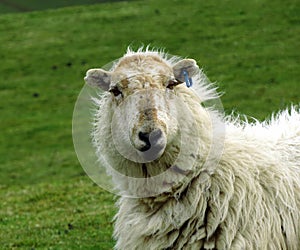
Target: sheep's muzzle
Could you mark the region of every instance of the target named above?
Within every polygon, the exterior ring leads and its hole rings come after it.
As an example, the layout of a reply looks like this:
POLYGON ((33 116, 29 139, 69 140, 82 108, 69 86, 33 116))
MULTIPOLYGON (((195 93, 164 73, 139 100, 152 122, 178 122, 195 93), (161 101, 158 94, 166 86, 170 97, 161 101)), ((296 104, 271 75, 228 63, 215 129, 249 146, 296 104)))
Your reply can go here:
POLYGON ((139 150, 140 154, 145 160, 150 161, 154 160, 160 157, 162 154, 165 148, 166 144, 166 142, 164 134, 161 129, 158 128, 148 132, 139 131, 138 134, 139 142, 140 140, 139 146, 137 149, 139 150))

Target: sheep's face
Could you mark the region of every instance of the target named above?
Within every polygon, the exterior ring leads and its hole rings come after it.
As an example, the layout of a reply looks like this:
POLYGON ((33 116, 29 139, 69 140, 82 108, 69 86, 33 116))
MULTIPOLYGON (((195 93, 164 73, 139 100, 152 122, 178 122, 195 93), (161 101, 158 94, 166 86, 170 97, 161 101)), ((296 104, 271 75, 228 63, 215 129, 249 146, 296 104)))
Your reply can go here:
POLYGON ((168 144, 172 142, 179 132, 177 115, 178 112, 176 96, 174 92, 177 85, 184 81, 182 71, 185 70, 191 76, 197 72, 198 68, 194 60, 188 59, 180 61, 172 67, 167 64, 164 60, 157 56, 149 55, 133 55, 122 58, 116 66, 113 71, 108 72, 101 69, 92 69, 88 71, 85 79, 89 84, 98 86, 104 90, 111 92, 111 99, 113 111, 113 117, 111 123, 112 132, 115 145, 119 152, 128 159, 140 162, 147 162, 155 160, 162 156, 168 144))

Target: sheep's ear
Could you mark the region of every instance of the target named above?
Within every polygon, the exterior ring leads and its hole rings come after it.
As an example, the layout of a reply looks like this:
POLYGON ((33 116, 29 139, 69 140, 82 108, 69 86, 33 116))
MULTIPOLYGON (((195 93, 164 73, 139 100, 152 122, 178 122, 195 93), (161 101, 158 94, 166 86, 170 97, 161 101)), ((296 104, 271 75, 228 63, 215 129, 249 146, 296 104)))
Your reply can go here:
POLYGON ((84 79, 86 83, 92 86, 100 87, 102 90, 107 91, 109 88, 111 80, 111 74, 113 73, 104 70, 102 69, 92 69, 88 70, 84 79))
POLYGON ((184 72, 185 70, 188 74, 188 75, 190 78, 199 73, 199 68, 195 60, 191 59, 183 59, 175 64, 173 67, 173 72, 176 79, 182 82, 186 81, 185 80, 183 71, 184 72))

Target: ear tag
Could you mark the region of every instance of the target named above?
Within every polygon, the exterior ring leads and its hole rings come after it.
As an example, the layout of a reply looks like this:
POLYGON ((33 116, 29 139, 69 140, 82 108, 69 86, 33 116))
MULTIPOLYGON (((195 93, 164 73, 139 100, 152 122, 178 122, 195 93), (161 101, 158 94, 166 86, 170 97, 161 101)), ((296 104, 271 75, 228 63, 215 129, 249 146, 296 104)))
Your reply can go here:
POLYGON ((192 84, 192 78, 189 78, 188 72, 185 70, 183 70, 183 73, 186 85, 188 88, 192 86, 193 82, 192 84))

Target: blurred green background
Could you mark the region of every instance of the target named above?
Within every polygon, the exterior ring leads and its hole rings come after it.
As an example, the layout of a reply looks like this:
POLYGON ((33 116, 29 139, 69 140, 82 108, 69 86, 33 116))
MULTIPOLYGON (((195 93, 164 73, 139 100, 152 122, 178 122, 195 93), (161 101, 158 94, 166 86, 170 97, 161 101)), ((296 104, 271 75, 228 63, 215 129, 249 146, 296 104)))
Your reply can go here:
POLYGON ((34 1, 0 1, 0 127, 0 249, 113 249, 111 220, 115 211, 113 195, 98 187, 86 176, 77 159, 72 142, 72 112, 77 97, 84 83, 83 78, 87 69, 102 66, 113 60, 122 56, 129 45, 135 48, 145 45, 161 48, 172 54, 196 59, 211 81, 215 82, 223 94, 222 101, 227 115, 233 110, 262 120, 269 117, 272 112, 288 107, 291 103, 298 104, 300 99, 300 51, 299 45, 300 31, 300 2, 296 0, 261 0, 245 1, 235 0, 213 1, 170 0, 126 1, 34 1))
POLYGON ((50 1, 32 0, 0 0, 0 13, 19 12, 27 12, 41 10, 51 9, 65 7, 67 6, 84 5, 104 3, 108 2, 108 3, 125 1, 123 0, 54 0, 50 1))

